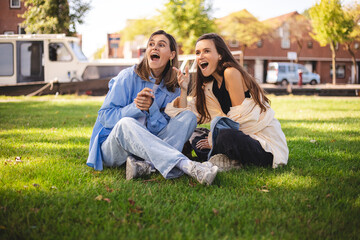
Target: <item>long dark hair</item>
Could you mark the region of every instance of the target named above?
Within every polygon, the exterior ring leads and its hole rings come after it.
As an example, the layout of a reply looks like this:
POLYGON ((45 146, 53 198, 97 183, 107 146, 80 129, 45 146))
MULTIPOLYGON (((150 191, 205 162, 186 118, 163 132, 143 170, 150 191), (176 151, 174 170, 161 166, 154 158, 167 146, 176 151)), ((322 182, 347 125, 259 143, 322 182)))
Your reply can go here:
MULTIPOLYGON (((167 63, 167 64, 161 76, 160 75, 160 79, 163 79, 165 85, 168 91, 173 92, 174 92, 178 85, 177 79, 175 71, 173 71, 172 67, 173 65, 174 66, 178 68, 178 49, 176 41, 173 36, 169 34, 162 30, 159 30, 151 34, 148 41, 149 42, 152 37, 156 35, 162 35, 166 36, 170 43, 170 49, 171 51, 175 51, 175 57, 167 63), (170 64, 170 61, 172 62, 172 66, 170 64)), ((142 79, 146 81, 150 81, 150 77, 151 71, 148 60, 147 56, 144 56, 144 57, 141 62, 137 65, 135 71, 142 79)), ((147 46, 148 48, 148 43, 147 46)))
MULTIPOLYGON (((270 100, 266 96, 263 89, 259 85, 253 77, 235 60, 229 49, 222 38, 218 34, 212 33, 202 35, 196 42, 197 43, 202 40, 211 40, 214 42, 217 52, 220 54, 221 58, 218 63, 216 71, 220 76, 224 76, 225 69, 229 67, 233 67, 237 69, 242 75, 246 86, 249 90, 252 97, 256 103, 261 109, 261 111, 266 111, 267 104, 270 104, 270 100)), ((203 75, 199 66, 197 66, 196 80, 195 87, 196 104, 196 108, 201 117, 198 123, 202 123, 210 119, 210 115, 206 105, 205 95, 203 85, 214 80, 213 76, 206 77, 203 75)))

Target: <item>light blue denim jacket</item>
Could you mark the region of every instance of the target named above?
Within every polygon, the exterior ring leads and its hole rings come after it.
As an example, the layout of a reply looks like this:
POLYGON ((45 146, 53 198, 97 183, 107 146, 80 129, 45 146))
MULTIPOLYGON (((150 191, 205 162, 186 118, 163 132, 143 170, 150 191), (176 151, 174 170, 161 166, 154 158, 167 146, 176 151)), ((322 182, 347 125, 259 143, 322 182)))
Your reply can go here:
POLYGON ((86 164, 96 170, 103 170, 103 164, 101 150, 101 144, 106 140, 112 129, 121 118, 126 117, 131 117, 137 119, 146 116, 146 126, 149 131, 155 135, 158 133, 168 124, 170 117, 164 113, 166 105, 180 95, 180 90, 178 87, 173 93, 168 91, 162 82, 154 94, 155 98, 148 112, 146 111, 142 111, 135 106, 134 100, 139 92, 146 87, 152 89, 154 85, 155 80, 150 78, 151 82, 142 80, 135 72, 135 66, 122 70, 116 77, 110 80, 109 85, 109 90, 102 106, 98 112, 98 116, 94 126, 92 135, 90 140, 89 151, 89 155, 86 164))

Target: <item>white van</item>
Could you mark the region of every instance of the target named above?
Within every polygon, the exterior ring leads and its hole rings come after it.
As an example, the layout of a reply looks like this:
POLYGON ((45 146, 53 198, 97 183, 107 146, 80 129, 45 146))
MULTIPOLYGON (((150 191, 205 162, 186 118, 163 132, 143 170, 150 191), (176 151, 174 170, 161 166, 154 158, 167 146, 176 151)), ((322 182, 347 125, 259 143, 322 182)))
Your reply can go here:
POLYGON ((0 35, 0 87, 4 85, 21 85, 33 83, 48 83, 55 80, 60 83, 75 82, 85 82, 89 80, 96 80, 114 77, 123 69, 138 63, 140 59, 109 59, 105 61, 89 61, 82 52, 79 43, 79 39, 75 37, 68 37, 63 34, 27 34, 23 35, 0 35))
POLYGON ((320 77, 318 74, 310 72, 306 69, 304 65, 294 63, 282 62, 272 62, 268 65, 266 81, 268 83, 280 84, 284 86, 291 84, 297 84, 299 80, 299 72, 302 72, 302 84, 309 84, 314 85, 320 83, 320 77))

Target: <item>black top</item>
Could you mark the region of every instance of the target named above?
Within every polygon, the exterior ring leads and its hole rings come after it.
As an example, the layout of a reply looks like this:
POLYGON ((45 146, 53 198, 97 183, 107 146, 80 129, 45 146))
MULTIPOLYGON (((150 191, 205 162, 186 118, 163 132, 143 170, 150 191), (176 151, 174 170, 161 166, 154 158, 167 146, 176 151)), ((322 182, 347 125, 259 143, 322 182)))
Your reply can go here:
MULTIPOLYGON (((230 111, 230 107, 232 107, 231 100, 228 91, 226 90, 225 83, 225 79, 223 79, 222 83, 219 90, 216 80, 214 80, 212 90, 214 94, 218 100, 221 106, 223 112, 226 114, 230 111)), ((250 98, 250 94, 249 90, 244 93, 245 94, 245 98, 250 98)))

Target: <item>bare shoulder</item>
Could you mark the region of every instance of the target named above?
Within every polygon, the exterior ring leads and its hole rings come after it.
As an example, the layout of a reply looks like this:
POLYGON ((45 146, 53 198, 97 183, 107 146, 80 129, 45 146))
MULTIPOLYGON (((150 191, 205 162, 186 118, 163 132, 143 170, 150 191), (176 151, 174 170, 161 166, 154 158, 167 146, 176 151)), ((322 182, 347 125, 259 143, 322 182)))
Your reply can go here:
POLYGON ((242 83, 243 78, 242 73, 241 75, 240 71, 233 67, 229 67, 225 69, 224 74, 224 75, 226 82, 231 83, 241 81, 242 83))

